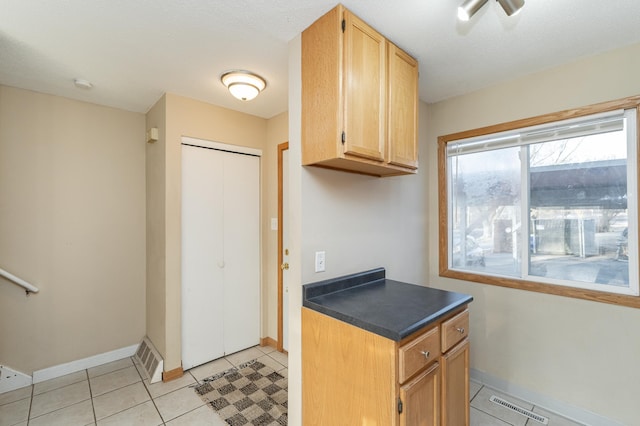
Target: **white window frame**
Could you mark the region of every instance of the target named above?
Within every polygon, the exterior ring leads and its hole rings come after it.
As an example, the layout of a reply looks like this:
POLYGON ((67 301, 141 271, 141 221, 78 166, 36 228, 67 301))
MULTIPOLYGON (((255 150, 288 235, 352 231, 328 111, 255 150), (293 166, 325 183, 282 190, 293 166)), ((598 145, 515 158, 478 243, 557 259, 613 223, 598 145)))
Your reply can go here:
MULTIPOLYGON (((483 283, 631 306, 640 307, 640 295, 638 244, 638 131, 640 96, 620 100, 498 125, 445 136, 438 137, 439 151, 440 235, 439 266, 441 276, 483 283), (629 287, 618 287, 610 285, 558 279, 530 275, 528 269, 530 257, 528 237, 518 242, 522 255, 520 260, 521 272, 520 277, 502 276, 453 266, 453 256, 449 241, 453 241, 453 230, 450 204, 452 199, 452 193, 449 182, 449 153, 462 151, 466 153, 521 146, 521 152, 527 153, 529 144, 559 139, 563 137, 609 132, 616 126, 620 126, 619 116, 624 116, 627 136, 627 203, 628 219, 629 287), (556 131, 556 136, 549 136, 549 130, 556 131)), ((521 192, 520 203, 522 235, 530 235, 529 204, 529 165, 521 167, 521 192)))

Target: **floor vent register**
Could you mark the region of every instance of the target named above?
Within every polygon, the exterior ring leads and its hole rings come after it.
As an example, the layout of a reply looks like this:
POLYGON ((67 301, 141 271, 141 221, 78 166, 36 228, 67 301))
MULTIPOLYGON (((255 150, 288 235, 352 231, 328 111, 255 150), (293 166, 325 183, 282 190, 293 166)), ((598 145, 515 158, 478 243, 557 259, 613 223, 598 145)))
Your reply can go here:
POLYGON ((150 384, 162 381, 163 364, 163 360, 159 353, 148 338, 145 335, 134 356, 139 361, 150 380, 150 384))
POLYGON ((494 395, 492 395, 489 400, 494 403, 516 412, 529 418, 544 425, 548 425, 549 419, 545 417, 532 412, 532 411, 523 408, 509 402, 494 395))

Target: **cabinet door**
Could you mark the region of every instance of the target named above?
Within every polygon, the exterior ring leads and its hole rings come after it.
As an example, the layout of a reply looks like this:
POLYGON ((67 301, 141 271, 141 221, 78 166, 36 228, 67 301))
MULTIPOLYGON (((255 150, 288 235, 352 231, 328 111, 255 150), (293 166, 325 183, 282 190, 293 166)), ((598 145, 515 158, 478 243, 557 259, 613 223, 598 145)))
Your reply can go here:
POLYGON ((224 221, 223 237, 224 245, 224 292, 214 300, 208 300, 210 309, 223 310, 224 338, 225 355, 259 344, 260 338, 260 158, 249 155, 221 152, 224 156, 224 190, 222 206, 224 221))
POLYGON ((447 353, 442 358, 442 372, 443 376, 442 391, 442 426, 458 426, 470 424, 469 413, 469 340, 466 339, 457 346, 447 353))
POLYGON ((378 33, 365 23, 349 12, 345 10, 344 53, 345 68, 343 77, 345 99, 344 108, 344 122, 345 134, 343 150, 345 155, 361 157, 372 160, 385 161, 386 115, 386 42, 383 36, 378 33))
POLYGON ((418 65, 417 61, 391 43, 388 43, 388 109, 389 113, 388 132, 388 160, 390 164, 414 169, 418 168, 417 141, 418 84, 418 65))
POLYGON ((421 374, 415 379, 400 388, 400 396, 403 406, 400 416, 400 426, 440 426, 440 389, 441 375, 439 364, 435 363, 433 366, 421 374))

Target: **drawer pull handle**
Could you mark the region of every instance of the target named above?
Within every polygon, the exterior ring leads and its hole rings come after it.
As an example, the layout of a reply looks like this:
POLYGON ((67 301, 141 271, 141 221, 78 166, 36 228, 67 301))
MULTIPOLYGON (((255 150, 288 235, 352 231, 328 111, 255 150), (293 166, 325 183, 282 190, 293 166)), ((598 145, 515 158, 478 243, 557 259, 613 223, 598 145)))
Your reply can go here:
POLYGON ((464 334, 465 330, 464 328, 456 328, 456 330, 462 334, 464 334))
POLYGON ((430 352, 428 351, 421 351, 420 353, 424 355, 425 358, 428 358, 430 356, 430 352))

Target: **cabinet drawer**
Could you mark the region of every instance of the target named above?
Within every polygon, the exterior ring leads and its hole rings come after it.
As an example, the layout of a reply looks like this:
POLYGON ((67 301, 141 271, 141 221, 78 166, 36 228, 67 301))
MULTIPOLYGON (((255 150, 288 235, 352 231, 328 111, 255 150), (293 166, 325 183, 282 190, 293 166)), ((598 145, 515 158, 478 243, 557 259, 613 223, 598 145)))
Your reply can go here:
POLYGON ((466 310, 442 323, 442 353, 446 352, 461 340, 468 336, 469 332, 469 311, 466 310))
POLYGON ((440 338, 439 327, 434 327, 415 339, 399 348, 399 375, 400 383, 404 382, 423 368, 435 361, 440 357, 440 338))

